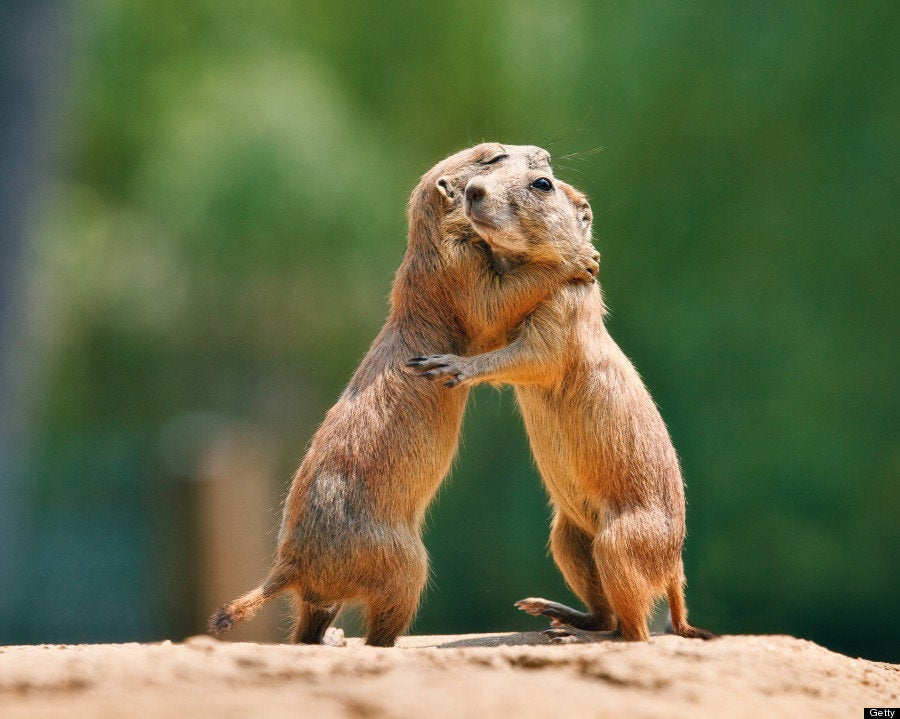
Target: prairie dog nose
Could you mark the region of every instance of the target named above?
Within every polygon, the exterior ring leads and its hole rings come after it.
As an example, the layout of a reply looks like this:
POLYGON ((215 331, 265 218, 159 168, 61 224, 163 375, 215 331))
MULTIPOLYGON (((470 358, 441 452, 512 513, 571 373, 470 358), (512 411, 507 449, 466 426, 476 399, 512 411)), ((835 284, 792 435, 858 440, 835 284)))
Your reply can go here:
POLYGON ((486 187, 481 178, 474 178, 467 183, 465 190, 465 196, 468 203, 473 204, 483 198, 487 193, 486 187))

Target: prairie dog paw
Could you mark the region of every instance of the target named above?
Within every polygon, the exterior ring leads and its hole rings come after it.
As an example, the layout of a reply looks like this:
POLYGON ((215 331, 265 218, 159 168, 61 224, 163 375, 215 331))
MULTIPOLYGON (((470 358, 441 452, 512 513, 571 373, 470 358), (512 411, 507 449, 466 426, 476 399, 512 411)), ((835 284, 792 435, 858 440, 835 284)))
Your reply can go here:
POLYGON ((412 358, 406 362, 406 367, 412 369, 420 376, 431 380, 440 382, 446 387, 454 387, 465 383, 468 378, 464 368, 465 359, 456 355, 444 355, 420 356, 412 358))
POLYGON ((593 245, 588 243, 582 246, 575 258, 574 265, 574 273, 573 280, 583 282, 590 284, 594 281, 599 271, 599 263, 600 255, 593 245))
POLYGON ((549 605, 549 601, 541 598, 535 598, 531 597, 517 601, 514 605, 519 609, 534 616, 538 616, 542 615, 549 605))
POLYGON ((560 626, 564 623, 559 620, 557 609, 561 607, 555 602, 540 598, 528 598, 518 601, 514 604, 517 608, 533 616, 545 616, 551 619, 552 626, 560 626))

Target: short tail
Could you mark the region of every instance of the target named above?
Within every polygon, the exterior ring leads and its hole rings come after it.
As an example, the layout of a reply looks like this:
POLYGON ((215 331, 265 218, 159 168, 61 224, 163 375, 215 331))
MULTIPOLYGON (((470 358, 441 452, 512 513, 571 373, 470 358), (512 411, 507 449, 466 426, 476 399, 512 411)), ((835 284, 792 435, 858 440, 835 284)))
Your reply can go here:
POLYGON ((669 606, 669 612, 670 626, 667 626, 667 630, 676 635, 687 638, 696 638, 706 640, 714 639, 718 636, 707 630, 691 626, 687 620, 687 610, 684 596, 683 581, 677 580, 671 583, 667 589, 667 595, 669 606))
POLYGON ((295 573, 286 570, 274 570, 260 586, 219 609, 209 620, 208 627, 212 633, 217 635, 229 630, 237 623, 245 619, 251 618, 262 606, 282 592, 292 581, 295 573))

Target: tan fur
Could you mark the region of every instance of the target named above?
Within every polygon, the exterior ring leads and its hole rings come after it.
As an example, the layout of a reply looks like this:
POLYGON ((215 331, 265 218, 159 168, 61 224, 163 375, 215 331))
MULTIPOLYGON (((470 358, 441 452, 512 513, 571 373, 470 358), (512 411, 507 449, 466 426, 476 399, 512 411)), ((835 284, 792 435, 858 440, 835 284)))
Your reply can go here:
MULTIPOLYGON (((624 640, 648 639, 647 617, 657 596, 668 595, 674 633, 685 636, 710 638, 711 633, 689 626, 683 593, 684 577, 681 553, 685 532, 685 503, 679 463, 664 422, 634 367, 605 330, 606 311, 599 284, 563 287, 526 319, 517 338, 504 348, 474 356, 434 356, 419 363, 420 371, 445 384, 467 386, 486 381, 514 383, 536 461, 552 500, 554 511, 550 550, 567 583, 589 608, 589 615, 543 599, 522 600, 520 608, 584 629, 617 630, 624 640)), ((480 207, 466 207, 475 228, 495 253, 506 253, 512 237, 564 244, 574 236, 591 243, 591 210, 583 194, 558 181, 553 192, 565 200, 566 212, 541 213, 509 202, 507 189, 500 185, 488 187, 492 203, 480 198, 480 207)))
POLYGON ((484 144, 453 155, 425 174, 410 198, 408 249, 394 280, 389 317, 336 405, 327 413, 293 479, 284 507, 275 564, 264 584, 219 610, 209 621, 212 631, 224 631, 284 590, 291 590, 297 615, 292 640, 317 644, 345 602, 361 601, 367 613, 367 644, 390 646, 412 620, 427 573, 427 555, 419 535, 425 510, 451 465, 468 390, 452 392, 418 379, 403 366, 415 351, 470 353, 503 346, 512 330, 550 293, 569 281, 592 282, 597 268, 595 250, 577 241, 547 249, 541 241, 519 252, 515 266, 501 277, 491 265, 491 256, 462 213, 461 191, 475 175, 496 170, 491 160, 505 155, 504 164, 524 176, 549 170, 549 155, 539 148, 484 144))

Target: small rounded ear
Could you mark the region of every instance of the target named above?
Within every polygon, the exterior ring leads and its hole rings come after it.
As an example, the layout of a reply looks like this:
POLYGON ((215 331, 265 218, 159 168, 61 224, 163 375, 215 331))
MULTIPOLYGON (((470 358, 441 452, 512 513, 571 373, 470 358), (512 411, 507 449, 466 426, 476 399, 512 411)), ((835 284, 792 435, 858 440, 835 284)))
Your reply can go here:
POLYGON ((586 234, 590 233, 592 221, 592 211, 586 196, 579 191, 567 184, 562 183, 562 186, 567 196, 574 206, 580 227, 586 234))
POLYGON ((457 194, 452 185, 451 181, 445 176, 441 176, 436 183, 436 187, 439 192, 450 204, 454 204, 457 200, 457 194))
POLYGON ((592 211, 589 203, 588 203, 586 199, 580 204, 576 208, 580 225, 582 229, 587 233, 589 233, 592 225, 592 211))

